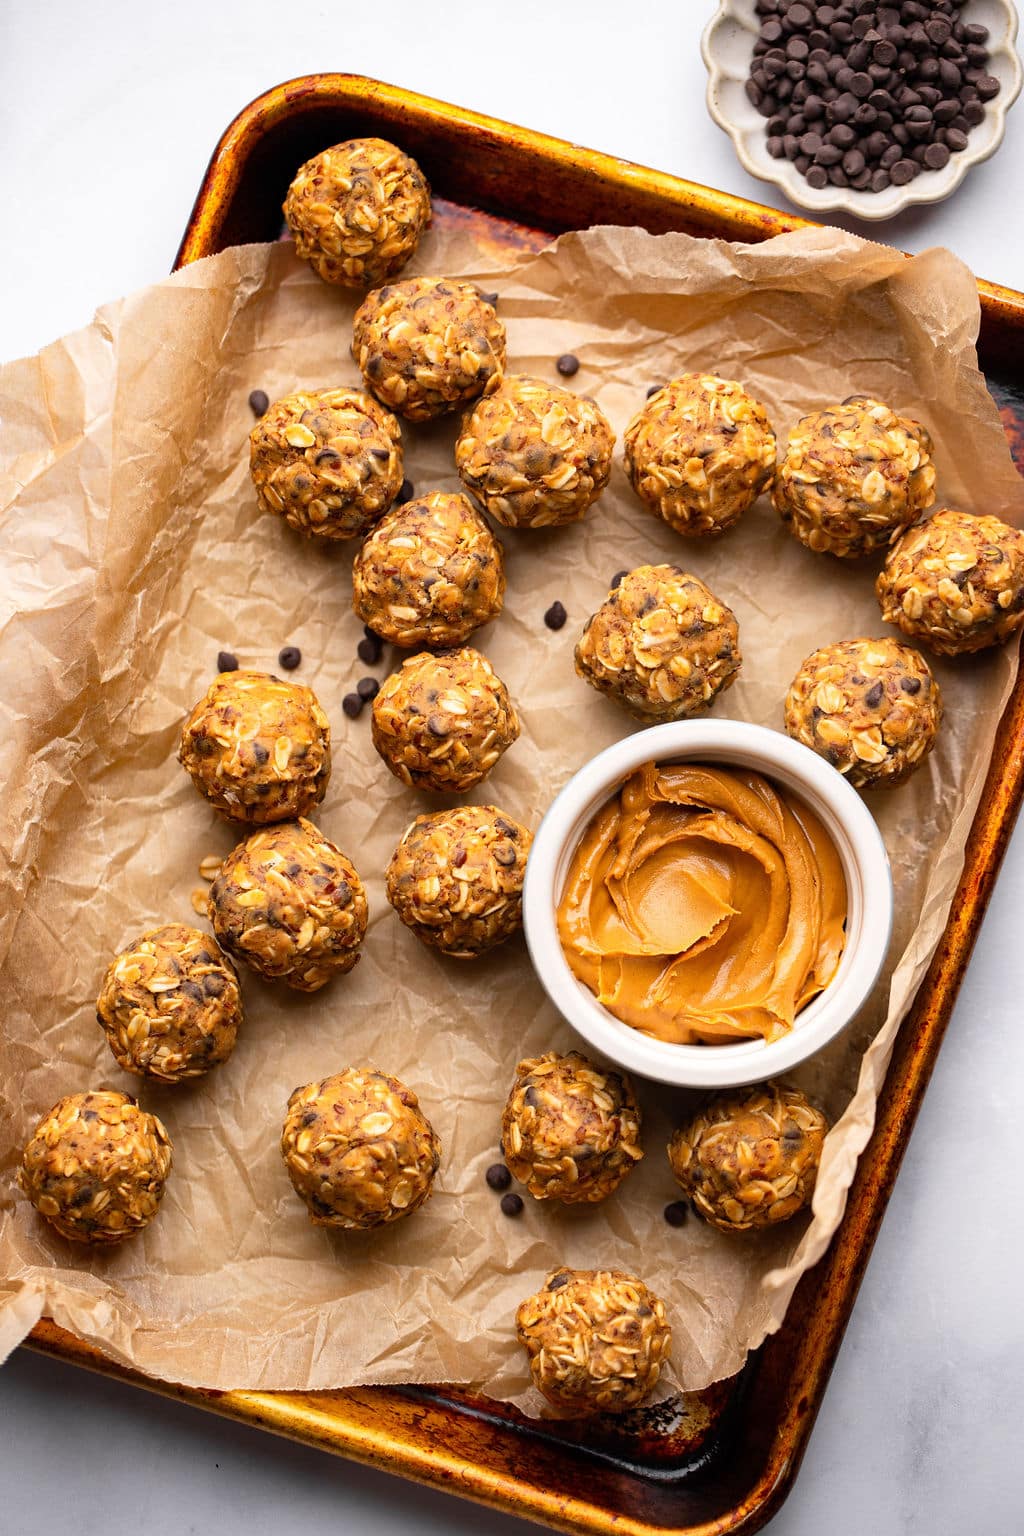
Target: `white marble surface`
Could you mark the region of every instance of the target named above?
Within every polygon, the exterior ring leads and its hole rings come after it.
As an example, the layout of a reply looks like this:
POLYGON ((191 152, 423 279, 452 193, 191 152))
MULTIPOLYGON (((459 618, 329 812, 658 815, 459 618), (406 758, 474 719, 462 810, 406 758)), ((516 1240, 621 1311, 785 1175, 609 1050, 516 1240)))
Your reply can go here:
MULTIPOLYGON (((476 3, 393 1, 389 6, 189 0, 154 7, 120 0, 9 0, 0 10, 0 202, 5 235, 0 300, 0 356, 29 352, 89 318, 95 306, 167 271, 212 146, 233 113, 267 85, 323 67, 372 75, 765 201, 774 193, 746 176, 705 112, 698 36, 711 6, 698 0, 476 3)), ((795 1490, 771 1528, 773 1536, 936 1536, 1019 1531, 1024 1483, 1019 1431, 1019 1384, 1024 1372, 1017 1099, 1024 1076, 1024 958, 1019 914, 1024 904, 1024 834, 1011 850, 795 1490)), ((57 1488, 80 1536, 144 1530, 151 1536, 218 1530, 221 1536, 321 1529, 400 1536, 488 1532, 508 1536, 534 1528, 21 1352, 0 1375, 0 1536, 46 1527, 57 1488)), ((982 275, 1024 288, 1024 104, 1010 115, 1008 137, 996 160, 974 171, 955 200, 866 233, 912 249, 948 244, 982 275)))

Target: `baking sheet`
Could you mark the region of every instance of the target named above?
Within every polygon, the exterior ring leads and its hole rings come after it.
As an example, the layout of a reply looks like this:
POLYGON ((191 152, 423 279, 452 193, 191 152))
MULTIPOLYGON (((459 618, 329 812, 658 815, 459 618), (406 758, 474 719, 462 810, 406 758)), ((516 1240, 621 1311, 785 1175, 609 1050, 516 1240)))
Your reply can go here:
MULTIPOLYGON (((573 1042, 534 982, 520 941, 472 968, 427 954, 389 912, 382 868, 408 820, 427 803, 387 775, 369 745, 368 720, 347 721, 339 698, 364 670, 353 658, 360 627, 349 610, 351 550, 319 551, 255 512, 245 466, 248 391, 356 381, 347 346, 353 299, 327 290, 283 246, 233 249, 100 313, 96 325, 3 374, 6 629, 0 637, 8 794, 3 828, 4 1088, 0 1344, 9 1349, 42 1312, 148 1373, 212 1387, 306 1388, 369 1381, 450 1380, 535 1406, 510 1324, 515 1305, 555 1262, 632 1266, 665 1296, 675 1328, 675 1377, 690 1389, 729 1373, 780 1319, 799 1273, 821 1253, 838 1221, 898 1017, 941 930, 1014 659, 1008 653, 937 668, 948 705, 941 747, 912 785, 874 803, 896 868, 900 918, 889 977, 856 1027, 801 1077, 842 1120, 829 1139, 812 1222, 738 1244, 695 1223, 674 1232, 659 1214, 674 1192, 662 1147, 687 1098, 641 1083, 649 1157, 613 1200, 593 1211, 550 1211, 531 1202, 520 1222, 504 1221, 482 1175, 496 1154, 499 1111, 519 1055, 573 1042), (91 1015, 106 957, 148 923, 189 917, 199 858, 233 843, 172 761, 181 715, 204 689, 221 646, 270 669, 283 643, 296 643, 335 728, 336 769, 320 823, 354 860, 369 888, 372 921, 364 959, 352 974, 311 999, 283 996, 246 977, 248 1024, 233 1060, 203 1084, 176 1090, 142 1087, 142 1100, 167 1120, 177 1163, 160 1221, 123 1251, 89 1257, 52 1236, 13 1193, 12 1166, 35 1119, 62 1093, 97 1085, 127 1087, 91 1015), (290 1190, 276 1147, 290 1088, 368 1054, 416 1087, 446 1146, 438 1192, 421 1214, 383 1234, 340 1238, 311 1228, 290 1190)), ((512 367, 555 380, 552 358, 573 349, 583 364, 574 386, 598 398, 619 434, 649 385, 693 366, 744 378, 782 430, 803 410, 854 391, 874 391, 926 421, 936 437, 941 500, 1024 520, 1021 489, 973 356, 978 300, 971 275, 946 252, 912 259, 832 231, 807 231, 754 248, 599 228, 496 276, 494 261, 464 236, 430 235, 414 268, 478 276, 500 291, 512 367)), ((647 559, 682 560, 738 612, 746 666, 716 711, 779 727, 783 690, 805 653, 828 640, 881 631, 868 568, 850 570, 808 554, 783 533, 764 501, 719 545, 685 543, 638 507, 620 470, 583 526, 504 536, 510 576, 505 615, 479 637, 522 709, 524 735, 475 794, 532 823, 581 761, 634 726, 573 676, 572 641, 616 569, 647 559), (565 631, 547 632, 541 614, 556 597, 570 609, 565 631)), ((406 430, 407 468, 420 489, 458 486, 450 463, 454 425, 406 430)))

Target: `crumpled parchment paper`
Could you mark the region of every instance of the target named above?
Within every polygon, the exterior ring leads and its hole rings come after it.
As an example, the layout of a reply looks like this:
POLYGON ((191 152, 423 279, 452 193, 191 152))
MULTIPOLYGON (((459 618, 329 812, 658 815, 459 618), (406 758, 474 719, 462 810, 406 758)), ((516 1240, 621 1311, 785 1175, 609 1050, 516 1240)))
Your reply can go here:
MULTIPOLYGON (((536 1408, 513 1328, 513 1309, 555 1263, 634 1269, 665 1298, 674 1331, 674 1384, 694 1389, 738 1370, 747 1351, 779 1325, 798 1277, 819 1258, 839 1221, 896 1030, 943 926, 999 715, 1015 675, 1015 648, 936 668, 947 704, 939 748, 907 788, 870 798, 894 862, 898 919, 889 966, 868 1008, 841 1040, 797 1076, 838 1120, 827 1144, 812 1217, 738 1241, 694 1221, 674 1231, 660 1213, 676 1193, 663 1148, 689 1098, 641 1081, 647 1158, 613 1199, 593 1209, 528 1204, 520 1220, 503 1219, 483 1173, 497 1155, 500 1109, 520 1056, 576 1043, 534 980, 521 938, 474 964, 430 954, 396 919, 384 899, 383 868, 410 818, 433 802, 401 787, 372 752, 368 718, 346 719, 340 699, 368 669, 354 658, 360 627, 350 608, 352 547, 317 548, 256 511, 247 472, 248 394, 357 381, 348 349, 355 298, 324 287, 285 245, 231 249, 100 311, 91 326, 0 372, 2 896, 1 900, 0 1357, 45 1313, 121 1361, 158 1376, 213 1388, 325 1388, 365 1382, 450 1381, 536 1408), (233 1059, 197 1085, 162 1089, 120 1073, 94 1019, 93 1004, 108 957, 147 925, 190 920, 199 859, 237 840, 196 794, 174 757, 182 717, 211 680, 220 647, 271 671, 283 643, 302 647, 302 670, 333 720, 336 766, 319 822, 354 861, 368 887, 372 915, 363 959, 351 974, 309 998, 242 976, 248 1015, 233 1059), (377 1234, 334 1234, 312 1227, 288 1184, 277 1145, 292 1087, 368 1056, 415 1087, 445 1146, 435 1195, 419 1214, 377 1234), (99 1085, 128 1089, 166 1120, 176 1158, 161 1216, 140 1238, 96 1254, 59 1240, 14 1190, 14 1167, 35 1121, 61 1094, 99 1085)), ((555 381, 554 357, 574 350, 582 362, 574 387, 597 397, 619 436, 650 384, 695 367, 742 379, 766 404, 780 437, 802 411, 867 391, 926 421, 935 439, 940 502, 1024 522, 1024 494, 974 357, 979 305, 970 273, 939 249, 912 259, 833 230, 799 232, 753 247, 600 227, 515 262, 440 229, 429 234, 412 269, 487 279, 509 330, 509 367, 555 381)), ((784 533, 765 498, 719 543, 686 542, 639 507, 618 463, 610 487, 581 526, 502 535, 510 574, 504 615, 477 637, 521 707, 523 735, 475 795, 534 825, 574 769, 635 724, 573 675, 572 644, 616 570, 648 560, 682 562, 736 610, 744 672, 715 711, 780 728, 784 690, 804 656, 824 642, 882 631, 867 568, 812 555, 784 533), (564 631, 547 631, 541 615, 558 598, 570 612, 564 631)), ((455 487, 452 422, 404 430, 408 472, 419 490, 455 487)))

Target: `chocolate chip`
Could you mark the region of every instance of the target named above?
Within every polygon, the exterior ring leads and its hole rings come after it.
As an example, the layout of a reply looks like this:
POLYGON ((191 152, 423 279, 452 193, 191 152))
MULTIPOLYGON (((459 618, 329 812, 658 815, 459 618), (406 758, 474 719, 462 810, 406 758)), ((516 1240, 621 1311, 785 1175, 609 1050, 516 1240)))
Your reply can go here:
POLYGON ((518 1217, 523 1212, 523 1200, 516 1192, 510 1192, 503 1195, 499 1205, 503 1215, 512 1218, 518 1217))
POLYGON ((277 663, 286 671, 292 671, 298 668, 301 663, 302 657, 301 650, 295 646, 286 646, 280 650, 277 663))
POLYGON ((660 384, 651 384, 646 391, 646 398, 650 398, 661 390, 664 386, 660 384))
POLYGON ((983 102, 993 99, 1000 91, 1000 82, 995 76, 985 74, 981 76, 976 83, 977 94, 983 102))
POLYGON ((373 700, 379 691, 379 682, 373 677, 364 677, 357 682, 356 693, 365 703, 373 700))
POLYGON ((230 652, 222 650, 218 652, 217 661, 217 669, 219 673, 232 672, 239 669, 239 664, 237 656, 230 652))
POLYGON ((902 690, 910 695, 915 695, 921 690, 921 682, 918 678, 906 676, 901 678, 900 685, 902 690))
POLYGON ((488 304, 492 307, 496 307, 499 300, 499 294, 495 291, 489 292, 481 292, 480 297, 483 302, 488 304))
POLYGON ((415 489, 414 484, 409 478, 404 478, 400 488, 395 499, 395 505, 402 505, 414 498, 415 494, 415 489))
POLYGON ((624 578, 629 574, 629 570, 623 569, 615 573, 612 578, 610 584, 610 590, 617 590, 624 578))
POLYGON ((556 361, 556 368, 560 375, 567 377, 571 377, 577 373, 580 365, 578 359, 574 354, 566 353, 558 357, 556 361))
POLYGON ((359 716, 363 708, 364 701, 357 692, 350 692, 345 695, 342 701, 342 707, 345 714, 350 718, 354 719, 359 716))
POLYGON ((865 705, 869 708, 876 708, 882 699, 884 691, 882 681, 876 681, 867 691, 864 696, 865 705))
POLYGON ((933 143, 926 147, 924 153, 924 162, 930 169, 937 170, 943 169, 950 159, 950 149, 943 143, 933 143))
POLYGON ((549 1292, 560 1288, 569 1283, 571 1276, 568 1271, 562 1270, 552 1276, 548 1282, 546 1288, 549 1292))
POLYGON ((681 1227, 688 1221, 689 1209, 687 1202, 679 1200, 666 1204, 663 1210, 664 1220, 671 1226, 677 1228, 681 1227))
POLYGON ((828 185, 829 180, 827 169, 821 164, 811 166, 806 173, 806 179, 809 186, 816 189, 821 189, 828 185))
POLYGON ((262 417, 268 411, 270 402, 267 393, 261 389, 255 389, 249 394, 248 403, 256 418, 262 417))
POLYGON ((372 634, 365 634, 356 647, 358 659, 368 665, 375 665, 379 663, 382 653, 383 643, 379 636, 372 634))
POLYGON ((898 186, 903 186, 912 181, 917 173, 918 168, 911 159, 898 159, 891 169, 890 174, 892 183, 898 186))
POLYGON ((564 605, 559 601, 554 601, 544 614, 544 622, 547 627, 554 631, 560 630, 566 624, 567 614, 564 605))
POLYGON ((497 1193, 509 1189, 512 1181, 511 1173, 504 1163, 498 1161, 487 1168, 485 1176, 488 1187, 497 1193))

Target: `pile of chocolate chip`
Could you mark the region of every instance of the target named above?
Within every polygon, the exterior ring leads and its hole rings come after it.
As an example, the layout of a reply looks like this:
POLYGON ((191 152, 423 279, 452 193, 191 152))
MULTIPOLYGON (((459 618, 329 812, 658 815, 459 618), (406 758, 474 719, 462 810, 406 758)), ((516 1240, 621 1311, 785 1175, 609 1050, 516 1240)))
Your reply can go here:
POLYGON ((758 0, 756 11, 762 22, 745 91, 753 104, 767 120, 767 147, 772 157, 789 159, 813 187, 835 186, 879 193, 891 185, 904 186, 923 172, 943 169, 952 154, 967 148, 969 131, 983 121, 986 103, 999 93, 999 81, 988 72, 987 28, 961 20, 964 0, 880 4, 875 0, 816 5, 807 0, 758 0))

